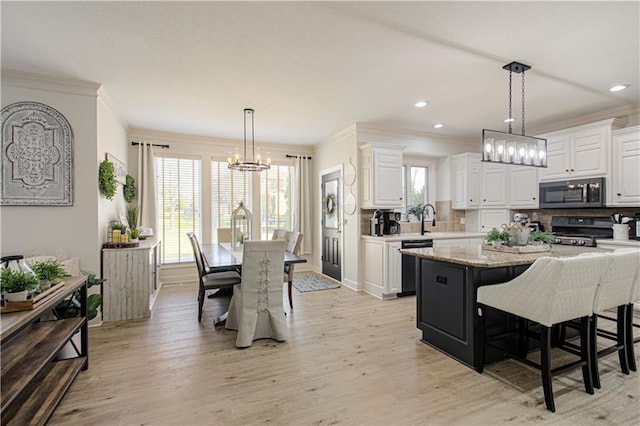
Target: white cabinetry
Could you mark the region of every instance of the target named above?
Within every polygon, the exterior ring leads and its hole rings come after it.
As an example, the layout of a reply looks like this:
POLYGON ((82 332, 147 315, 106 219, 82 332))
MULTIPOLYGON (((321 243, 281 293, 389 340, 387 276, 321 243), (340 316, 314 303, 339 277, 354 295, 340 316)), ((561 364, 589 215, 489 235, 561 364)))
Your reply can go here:
POLYGON ((505 164, 495 163, 482 163, 482 183, 481 190, 482 194, 481 205, 483 207, 506 207, 507 203, 506 198, 507 193, 506 188, 507 183, 506 174, 507 170, 505 164))
POLYGON ((640 205, 640 126, 630 127, 613 132, 612 136, 613 154, 613 160, 611 173, 607 185, 611 185, 607 188, 607 206, 636 206, 640 205))
POLYGON ((384 288, 384 294, 396 294, 402 291, 402 255, 399 251, 401 248, 401 242, 392 242, 387 244, 387 279, 384 288))
POLYGON ((403 203, 402 184, 402 148, 390 145, 368 144, 361 147, 361 156, 360 167, 362 178, 360 179, 361 183, 361 208, 393 208, 402 207, 403 203))
POLYGON ((537 209, 539 205, 538 196, 539 191, 538 180, 538 168, 521 166, 508 165, 506 167, 508 171, 507 176, 508 176, 507 183, 508 190, 507 199, 507 205, 512 208, 526 208, 537 209))
POLYGON ((103 311, 103 320, 106 322, 150 317, 153 304, 159 288, 159 277, 158 273, 159 261, 159 249, 160 245, 158 240, 145 240, 140 242, 139 247, 129 248, 102 249, 102 276, 109 283, 103 287, 104 298, 103 311))
POLYGON ((466 232, 489 232, 493 227, 500 229, 503 223, 510 223, 510 215, 508 209, 483 209, 475 211, 470 211, 466 213, 466 232))
POLYGON ((606 176, 609 170, 608 166, 610 157, 611 135, 612 129, 619 128, 622 123, 614 118, 550 133, 540 136, 547 139, 548 157, 547 161, 548 167, 540 172, 540 181, 549 181, 582 177, 595 177, 606 176))
POLYGON ((472 209, 479 208, 480 204, 480 165, 481 155, 476 153, 463 153, 451 157, 452 185, 453 195, 452 193, 453 209, 472 209))

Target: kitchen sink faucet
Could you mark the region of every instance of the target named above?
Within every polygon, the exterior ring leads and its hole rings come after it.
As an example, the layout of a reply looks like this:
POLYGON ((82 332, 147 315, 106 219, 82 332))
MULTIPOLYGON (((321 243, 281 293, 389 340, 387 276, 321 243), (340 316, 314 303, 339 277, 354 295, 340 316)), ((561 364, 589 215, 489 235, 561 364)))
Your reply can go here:
POLYGON ((421 213, 421 235, 425 234, 424 224, 425 214, 427 210, 428 206, 429 208, 430 206, 433 211, 433 215, 432 226, 436 227, 436 214, 435 207, 431 204, 428 203, 424 205, 424 206, 421 213))

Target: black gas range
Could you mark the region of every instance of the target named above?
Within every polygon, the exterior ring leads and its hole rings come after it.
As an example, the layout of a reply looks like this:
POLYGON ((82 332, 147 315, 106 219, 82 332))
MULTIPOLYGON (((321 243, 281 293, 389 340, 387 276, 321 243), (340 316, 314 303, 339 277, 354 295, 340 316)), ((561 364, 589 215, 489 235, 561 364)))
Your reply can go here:
POLYGON ((613 234, 612 223, 610 217, 582 216, 578 217, 570 216, 553 216, 551 225, 555 244, 572 245, 591 247, 596 247, 596 239, 613 239, 613 234))

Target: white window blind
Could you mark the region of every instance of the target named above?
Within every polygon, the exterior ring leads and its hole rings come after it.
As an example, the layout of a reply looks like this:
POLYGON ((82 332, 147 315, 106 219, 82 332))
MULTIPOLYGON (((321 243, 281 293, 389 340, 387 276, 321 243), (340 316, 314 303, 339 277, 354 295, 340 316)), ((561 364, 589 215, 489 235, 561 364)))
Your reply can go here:
POLYGON ((284 165, 272 165, 270 169, 260 173, 261 236, 262 239, 270 239, 274 229, 281 228, 290 230, 292 226, 292 210, 291 199, 292 192, 291 183, 293 175, 293 167, 284 165))
POLYGON ((157 234, 163 244, 163 252, 161 261, 163 264, 189 262, 193 262, 193 251, 186 233, 193 232, 201 239, 202 232, 201 203, 201 163, 198 159, 155 157, 156 177, 156 196, 157 234))
POLYGON ((240 201, 244 202, 245 207, 251 212, 254 221, 260 220, 253 208, 252 191, 252 178, 253 172, 241 172, 232 170, 228 168, 228 162, 211 161, 211 206, 212 242, 217 242, 217 228, 231 228, 231 215, 234 209, 238 207, 240 201))

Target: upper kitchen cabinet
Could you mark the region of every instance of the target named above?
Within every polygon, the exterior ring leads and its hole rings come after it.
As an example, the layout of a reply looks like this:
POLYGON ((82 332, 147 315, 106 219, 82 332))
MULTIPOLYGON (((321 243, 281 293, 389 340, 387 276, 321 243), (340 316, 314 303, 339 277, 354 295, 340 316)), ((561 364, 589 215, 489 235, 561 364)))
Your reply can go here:
POLYGON ((606 183, 611 186, 607 189, 607 206, 636 206, 640 205, 640 126, 636 126, 615 131, 612 134, 613 158, 610 178, 606 183))
POLYGON ((547 139, 548 152, 547 167, 540 172, 540 181, 548 181, 587 177, 599 177, 607 175, 610 156, 611 138, 612 131, 622 126, 622 121, 615 119, 610 119, 545 134, 539 137, 547 139))
POLYGON ((480 175, 481 155, 478 153, 465 153, 451 156, 452 192, 453 209, 476 209, 480 207, 480 175))
POLYGON ((534 167, 530 167, 513 165, 506 165, 508 171, 507 175, 508 177, 507 181, 508 187, 507 205, 512 208, 524 208, 537 209, 539 206, 538 195, 539 191, 538 180, 538 168, 534 167))
POLYGON ((403 157, 402 152, 403 148, 391 145, 373 144, 367 144, 360 147, 361 194, 361 208, 399 208, 403 205, 402 182, 402 167, 403 157))
POLYGON ((481 205, 483 207, 504 207, 508 204, 506 198, 507 192, 507 170, 505 165, 500 163, 492 163, 484 162, 482 165, 481 205))

